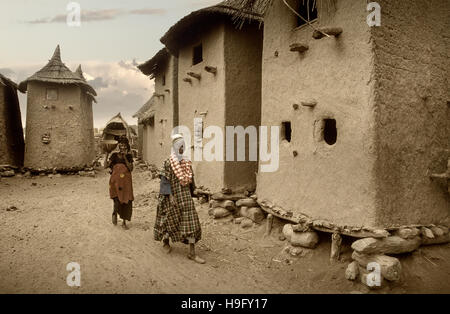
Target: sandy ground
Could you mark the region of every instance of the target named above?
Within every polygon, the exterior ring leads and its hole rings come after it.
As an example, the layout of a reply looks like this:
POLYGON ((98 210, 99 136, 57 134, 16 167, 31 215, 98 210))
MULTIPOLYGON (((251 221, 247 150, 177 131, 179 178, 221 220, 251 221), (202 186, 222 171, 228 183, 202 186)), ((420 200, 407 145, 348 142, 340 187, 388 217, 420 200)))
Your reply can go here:
MULTIPOLYGON (((159 184, 159 180, 151 180, 148 172, 134 172, 135 201, 130 231, 111 224, 112 202, 108 196, 108 174, 103 170, 94 178, 76 176, 20 178, 1 178, 0 186, 0 293, 275 293, 369 293, 368 289, 357 283, 347 281, 344 276, 345 269, 351 258, 350 239, 346 240, 340 263, 330 265, 328 259, 330 244, 328 235, 321 234, 321 244, 314 250, 303 250, 303 257, 293 257, 283 251, 288 243, 279 240, 280 224, 276 225, 270 237, 264 237, 265 225, 255 225, 249 229, 243 229, 229 218, 218 221, 208 217, 208 205, 196 203, 203 229, 203 237, 198 246, 198 254, 208 262, 203 266, 186 259, 187 247, 182 244, 175 244, 171 254, 164 253, 161 244, 153 240, 153 229, 159 184), (66 283, 67 272, 66 265, 71 262, 78 262, 81 268, 81 287, 69 287, 66 283), (16 206, 19 210, 5 211, 8 206, 16 206)), ((421 247, 417 252, 400 257, 405 274, 402 281, 375 293, 450 293, 450 245, 421 247)))

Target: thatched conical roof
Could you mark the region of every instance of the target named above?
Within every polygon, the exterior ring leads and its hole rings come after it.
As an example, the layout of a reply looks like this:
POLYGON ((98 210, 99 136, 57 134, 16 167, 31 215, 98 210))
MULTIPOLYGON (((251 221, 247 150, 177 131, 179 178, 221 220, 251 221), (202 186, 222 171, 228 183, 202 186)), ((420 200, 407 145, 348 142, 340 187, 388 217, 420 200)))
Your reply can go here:
POLYGON ((54 83, 61 84, 73 84, 78 85, 90 93, 95 96, 97 95, 94 89, 82 78, 78 74, 73 72, 62 62, 61 57, 59 44, 56 48, 52 57, 47 64, 40 70, 24 81, 19 84, 19 88, 24 91, 26 91, 28 82, 34 81, 54 83))
MULTIPOLYGON (((216 5, 204 8, 193 12, 181 19, 168 30, 160 40, 169 50, 173 54, 177 57, 179 48, 183 43, 186 36, 190 33, 195 33, 199 30, 208 27, 207 23, 211 23, 217 20, 217 17, 226 17, 237 23, 241 28, 245 21, 256 21, 263 24, 263 19, 264 11, 260 10, 261 7, 258 5, 252 6, 251 10, 243 10, 243 0, 225 0, 216 5), (242 15, 246 19, 239 19, 242 15), (200 29, 193 29, 198 25, 200 29)), ((268 0, 256 0, 257 2, 268 0)))
MULTIPOLYGON (((83 74, 83 72, 81 66, 82 65, 79 65, 74 73, 85 82, 87 82, 83 74)), ((97 103, 96 98, 95 100, 95 95, 90 92, 91 91, 86 91, 86 92, 93 102, 97 103)))
POLYGON ((144 74, 149 76, 152 80, 158 72, 166 65, 170 56, 170 54, 167 48, 161 48, 156 55, 144 63, 137 66, 140 71, 144 74))

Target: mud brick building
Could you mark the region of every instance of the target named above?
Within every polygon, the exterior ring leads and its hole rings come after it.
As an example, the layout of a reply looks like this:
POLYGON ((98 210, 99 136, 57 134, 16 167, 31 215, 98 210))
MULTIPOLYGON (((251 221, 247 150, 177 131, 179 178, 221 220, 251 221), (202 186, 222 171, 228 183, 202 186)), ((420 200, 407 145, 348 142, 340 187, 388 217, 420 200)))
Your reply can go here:
POLYGON ((305 214, 316 219, 323 219, 342 225, 385 227, 409 224, 438 223, 448 217, 450 208, 447 187, 430 179, 430 174, 445 172, 450 150, 449 70, 450 6, 449 1, 378 1, 382 9, 381 27, 370 27, 367 22, 367 1, 353 0, 316 1, 288 0, 288 5, 310 22, 311 26, 300 18, 282 1, 241 1, 243 10, 264 10, 264 34, 262 76, 262 102, 261 125, 277 125, 281 126, 280 165, 278 172, 258 174, 257 193, 259 199, 266 199, 295 214, 305 214))
POLYGON ((24 140, 21 117, 19 102, 17 93, 18 87, 15 83, 1 74, 0 75, 0 165, 5 165, 17 167, 21 167, 23 165, 24 155, 24 140))
POLYGON ((178 79, 177 75, 178 67, 178 62, 176 58, 170 54, 166 48, 162 48, 153 58, 138 66, 142 73, 155 80, 155 91, 151 98, 135 115, 138 119, 140 134, 142 141, 140 150, 142 154, 141 158, 145 161, 158 167, 162 166, 164 160, 168 158, 171 152, 171 136, 172 130, 178 123, 178 79))
POLYGON ((92 104, 95 100, 96 92, 84 79, 80 66, 77 72, 73 72, 65 66, 61 59, 59 45, 47 65, 19 85, 21 90, 27 91, 27 113, 26 134, 25 167, 36 170, 55 169, 59 170, 83 168, 93 162, 95 156, 93 122, 92 104))
MULTIPOLYGON (((260 126, 261 90, 261 62, 263 33, 261 28, 262 16, 258 11, 250 11, 246 13, 247 21, 238 27, 232 19, 241 1, 223 1, 217 5, 198 10, 184 17, 169 29, 160 40, 178 60, 178 109, 179 125, 188 127, 191 131, 192 157, 194 157, 194 142, 194 128, 201 134, 209 126, 219 126, 225 132, 225 126, 260 126), (202 118, 203 123, 194 127, 194 118, 202 118)), ((256 188, 256 179, 257 161, 250 162, 200 161, 192 160, 197 184, 209 188, 213 193, 229 187, 235 191, 256 188)))

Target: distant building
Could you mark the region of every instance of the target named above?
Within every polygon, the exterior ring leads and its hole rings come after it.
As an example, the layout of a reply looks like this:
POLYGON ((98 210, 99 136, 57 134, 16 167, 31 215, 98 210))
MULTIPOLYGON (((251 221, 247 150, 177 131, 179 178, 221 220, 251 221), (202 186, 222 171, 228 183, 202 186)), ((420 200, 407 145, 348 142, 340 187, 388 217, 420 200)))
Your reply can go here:
POLYGON ((262 125, 277 125, 281 127, 280 162, 278 172, 258 174, 257 193, 259 200, 266 200, 294 214, 305 214, 315 219, 324 219, 343 226, 389 227, 398 225, 439 223, 449 217, 449 196, 446 185, 430 180, 430 174, 445 172, 450 154, 449 77, 449 57, 448 53, 450 1, 376 1, 382 8, 381 27, 370 27, 367 23, 367 1, 343 0, 325 1, 301 0, 289 1, 291 8, 303 15, 302 20, 282 1, 248 1, 242 1, 243 9, 265 10, 262 85, 262 125), (310 19, 311 27, 303 20, 310 19))
POLYGON ((0 75, 0 165, 8 165, 17 167, 21 167, 23 165, 24 155, 24 139, 19 102, 17 92, 18 86, 12 81, 1 74, 0 75))
MULTIPOLYGON (((259 126, 261 118, 261 68, 263 33, 261 28, 262 16, 258 11, 249 11, 246 16, 248 21, 239 27, 233 21, 233 16, 241 0, 229 0, 191 13, 173 25, 160 40, 178 60, 178 109, 179 125, 188 127, 191 131, 191 148, 202 143, 194 143, 194 131, 198 134, 201 140, 203 132, 208 126, 218 126, 225 132, 225 126, 259 126), (194 118, 202 118, 204 123, 194 126, 194 118)), ((248 162, 236 161, 192 161, 196 177, 196 183, 216 192, 224 188, 229 188, 235 191, 253 190, 256 186, 257 161, 248 162)))
POLYGON ((95 100, 96 92, 85 80, 80 66, 75 73, 70 70, 62 63, 60 55, 60 47, 58 46, 47 65, 19 85, 21 90, 27 91, 27 112, 26 135, 25 167, 36 170, 53 169, 61 170, 82 168, 93 163, 95 155, 92 104, 95 100))
POLYGON ((155 80, 155 91, 151 98, 134 116, 138 118, 139 132, 139 156, 145 161, 158 167, 161 167, 164 160, 170 156, 171 150, 171 133, 173 128, 177 125, 178 117, 178 76, 177 78, 178 65, 177 58, 173 57, 164 47, 155 56, 138 67, 144 74, 155 80))

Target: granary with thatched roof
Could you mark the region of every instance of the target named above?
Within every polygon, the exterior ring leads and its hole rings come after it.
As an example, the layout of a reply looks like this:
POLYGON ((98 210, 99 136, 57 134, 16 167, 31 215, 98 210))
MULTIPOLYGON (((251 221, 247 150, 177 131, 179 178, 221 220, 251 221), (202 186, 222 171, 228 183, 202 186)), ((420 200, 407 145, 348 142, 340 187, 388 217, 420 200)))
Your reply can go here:
MULTIPOLYGON (((246 11, 246 21, 240 25, 236 24, 233 16, 240 1, 228 0, 213 6, 195 11, 183 18, 170 28, 161 39, 171 53, 178 57, 179 115, 179 125, 189 127, 193 138, 196 131, 202 140, 203 131, 209 126, 219 126, 225 132, 225 126, 259 126, 260 122, 261 79, 262 29, 262 15, 257 11, 246 11), (202 118, 202 124, 198 123, 194 128, 194 118, 202 118)), ((208 162, 195 160, 193 162, 197 183, 213 191, 219 191, 223 188, 230 188, 236 190, 254 189, 256 184, 255 172, 257 168, 257 162, 225 161, 216 161, 208 162)), ((190 143, 195 143, 192 137, 190 143)), ((200 142, 194 145, 201 146, 200 142)), ((209 141, 205 138, 204 143, 209 141)))
POLYGON ((95 100, 96 92, 85 80, 80 65, 74 73, 61 61, 60 48, 58 45, 47 65, 19 85, 20 90, 27 91, 27 113, 26 134, 25 167, 34 170, 58 169, 56 170, 81 169, 93 162, 95 155, 93 127, 93 115, 92 104, 95 100))
POLYGON ((139 136, 139 156, 145 161, 158 167, 161 167, 164 160, 169 156, 171 149, 171 137, 172 130, 178 123, 178 78, 177 74, 178 68, 178 62, 177 58, 170 54, 166 48, 163 48, 154 56, 144 63, 138 66, 139 70, 155 82, 155 91, 150 100, 133 116, 138 118, 139 136))
MULTIPOLYGON (((449 217, 449 196, 446 183, 430 179, 431 174, 445 172, 450 152, 449 69, 448 47, 450 12, 450 1, 377 1, 381 8, 381 27, 370 26, 366 19, 374 9, 368 10, 368 2, 359 0, 270 0, 260 1, 242 0, 241 5, 242 12, 255 9, 264 11, 264 32, 262 86, 262 125, 277 125, 281 127, 280 166, 278 172, 258 174, 257 187, 258 200, 264 199, 295 215, 303 214, 316 219, 323 219, 345 226, 387 227, 396 225, 438 223, 449 217)), ((245 20, 245 14, 237 13, 236 17, 245 20)))
POLYGON ((14 82, 4 76, 0 72, 0 165, 6 165, 16 167, 20 167, 23 165, 24 155, 24 140, 21 117, 19 102, 17 93, 18 87, 14 82))

